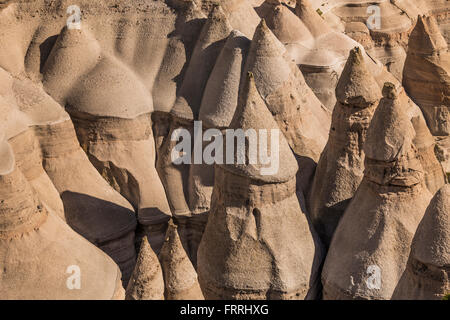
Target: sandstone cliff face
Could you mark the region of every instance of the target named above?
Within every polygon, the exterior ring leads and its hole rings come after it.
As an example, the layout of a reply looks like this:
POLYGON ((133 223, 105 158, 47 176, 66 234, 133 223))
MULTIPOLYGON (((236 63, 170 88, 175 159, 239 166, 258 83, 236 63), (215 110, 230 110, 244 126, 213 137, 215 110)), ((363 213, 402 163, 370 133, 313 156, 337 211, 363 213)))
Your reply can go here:
POLYGON ((431 201, 414 237, 408 262, 406 269, 393 295, 392 299, 412 299, 441 300, 450 290, 449 272, 450 260, 449 236, 450 224, 449 214, 450 210, 450 186, 446 185, 437 192, 431 201))
POLYGON ((323 270, 322 277, 324 299, 390 299, 405 269, 413 237, 432 196, 425 187, 422 167, 413 142, 415 131, 404 106, 400 102, 394 84, 386 84, 383 90, 383 98, 374 115, 368 131, 364 151, 366 155, 364 177, 352 201, 346 210, 337 228, 330 246, 323 270))
POLYGON ((449 98, 450 86, 450 56, 447 43, 440 33, 435 19, 431 17, 419 16, 417 23, 411 35, 409 43, 408 54, 405 64, 403 82, 405 88, 410 96, 419 106, 422 110, 432 134, 437 138, 437 154, 444 167, 445 171, 449 173, 450 167, 449 163, 450 127, 450 102, 449 98))
POLYGON ((356 46, 351 52, 336 89, 336 94, 338 101, 333 111, 333 118, 328 142, 318 164, 315 174, 309 201, 311 219, 324 244, 328 247, 340 219, 356 191, 364 175, 364 162, 365 156, 363 148, 366 138, 368 128, 381 96, 381 91, 376 81, 367 68, 361 50, 356 46))
MULTIPOLYGON (((317 293, 317 276, 322 254, 317 238, 311 230, 295 194, 295 175, 298 168, 294 157, 284 137, 280 134, 280 167, 276 174, 262 176, 259 170, 265 166, 258 164, 226 165, 216 166, 216 176, 212 202, 212 207, 205 232, 199 247, 198 258, 199 281, 206 299, 297 299, 314 298, 317 293)), ((230 127, 232 128, 279 129, 271 116, 257 90, 254 78, 250 74, 244 86, 239 100, 238 109, 230 127)))

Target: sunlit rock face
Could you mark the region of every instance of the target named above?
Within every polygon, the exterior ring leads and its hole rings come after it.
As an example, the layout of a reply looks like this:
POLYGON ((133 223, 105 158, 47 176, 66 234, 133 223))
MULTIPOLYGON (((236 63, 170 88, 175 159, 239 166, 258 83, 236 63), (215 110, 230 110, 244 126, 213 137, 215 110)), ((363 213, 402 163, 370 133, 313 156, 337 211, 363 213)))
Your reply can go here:
POLYGON ((359 0, 349 1, 334 0, 330 1, 318 0, 309 0, 316 11, 335 29, 345 33, 357 41, 362 43, 371 55, 380 60, 397 79, 401 80, 403 67, 405 61, 409 35, 417 20, 418 15, 428 14, 433 16, 438 20, 439 27, 446 40, 450 42, 450 9, 446 0, 401 0, 389 1, 381 0, 361 3, 359 0))
POLYGON ((406 269, 394 292, 393 299, 412 300, 441 300, 450 290, 449 272, 450 260, 449 232, 450 228, 450 220, 449 216, 450 208, 450 186, 445 184, 435 195, 431 201, 414 237, 408 262, 406 269))
POLYGON ((383 98, 374 115, 367 134, 364 150, 366 156, 364 177, 338 225, 330 245, 322 273, 323 293, 325 299, 390 299, 406 268, 412 240, 432 196, 425 186, 424 179, 424 171, 419 159, 417 150, 413 143, 415 130, 393 84, 387 83, 383 89, 383 98))
POLYGON ((404 70, 403 83, 408 93, 415 102, 419 105, 422 110, 432 134, 436 137, 437 143, 436 154, 443 165, 446 172, 450 172, 450 156, 449 152, 450 138, 450 55, 446 41, 442 36, 437 25, 435 18, 428 16, 420 16, 410 38, 407 57, 404 70))
MULTIPOLYGON (((216 176, 209 219, 198 251, 198 271, 200 284, 206 299, 314 299, 318 293, 318 271, 322 258, 321 246, 315 233, 310 227, 295 193, 295 176, 298 169, 296 160, 284 137, 279 136, 281 166, 276 173, 269 175, 261 175, 262 165, 250 164, 216 166, 216 176)), ((248 73, 248 78, 239 98, 238 110, 230 128, 253 128, 270 130, 278 127, 258 92, 252 73, 248 73)), ((274 146, 270 144, 268 155, 273 150, 274 146)))
MULTIPOLYGON (((142 300, 165 299, 304 299, 359 298, 371 299, 440 297, 447 289, 445 251, 449 244, 445 234, 445 186, 450 146, 448 136, 448 4, 444 0, 422 1, 401 0, 364 3, 360 1, 278 0, 145 0, 97 1, 0 0, 0 299, 119 299, 142 300), (199 153, 210 149, 213 138, 224 138, 214 151, 231 145, 225 138, 228 129, 260 130, 268 135, 257 136, 258 150, 279 156, 275 162, 239 162, 197 161, 199 153), (369 5, 381 8, 380 30, 367 25, 369 5), (186 149, 179 150, 181 132, 189 138, 186 149), (180 165, 173 159, 177 154, 186 156, 180 165), (81 290, 71 290, 79 285, 78 269, 81 273, 81 290), (379 94, 387 81, 383 100, 379 94), (433 248, 425 256, 423 246, 433 248), (196 130, 199 120, 203 130, 196 130)), ((252 159, 255 150, 248 145, 243 158, 252 159)))

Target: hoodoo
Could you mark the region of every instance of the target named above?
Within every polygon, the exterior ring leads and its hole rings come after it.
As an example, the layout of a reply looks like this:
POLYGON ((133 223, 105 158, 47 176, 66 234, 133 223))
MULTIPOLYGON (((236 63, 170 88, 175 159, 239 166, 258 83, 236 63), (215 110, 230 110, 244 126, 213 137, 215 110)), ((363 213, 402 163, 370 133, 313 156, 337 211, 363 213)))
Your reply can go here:
POLYGON ((38 199, 37 195, 20 170, 16 166, 12 150, 2 136, 0 142, 0 197, 1 201, 0 212, 0 258, 2 262, 2 273, 0 277, 0 296, 4 299, 123 299, 124 293, 120 280, 121 274, 116 264, 105 254, 73 231, 70 227, 38 199), (71 275, 71 270, 75 266, 74 270, 80 270, 79 279, 71 279, 78 274, 71 275), (71 290, 71 285, 80 286, 78 290, 71 290))
POLYGON ((441 300, 444 296, 450 292, 450 282, 449 278, 450 262, 450 185, 446 185, 439 190, 431 201, 428 207, 424 217, 419 226, 413 240, 411 251, 406 269, 393 295, 392 299, 431 300, 441 300))
POLYGON ((322 273, 323 293, 325 299, 390 299, 406 267, 413 237, 432 196, 425 186, 422 167, 413 142, 415 130, 407 114, 405 106, 400 103, 397 90, 393 84, 386 83, 383 89, 383 98, 374 115, 368 130, 364 151, 366 156, 364 177, 352 200, 338 225, 331 243, 322 273))
POLYGON ((263 19, 255 32, 246 63, 245 70, 253 73, 257 89, 269 109, 290 146, 298 158, 300 167, 298 180, 299 188, 306 194, 309 190, 315 166, 325 146, 331 120, 331 114, 322 104, 307 85, 301 72, 287 54, 284 46, 274 35, 267 26, 263 19))
POLYGON ((336 90, 337 103, 333 111, 332 122, 328 142, 318 164, 315 174, 309 202, 311 218, 315 228, 325 245, 329 246, 330 242, 338 223, 355 193, 364 175, 364 152, 363 147, 370 122, 381 97, 381 91, 376 81, 367 68, 360 48, 357 47, 350 52, 350 56, 339 81, 336 90))
MULTIPOLYGON (((261 174, 262 164, 229 164, 216 166, 214 187, 211 209, 206 229, 199 247, 198 258, 198 266, 199 280, 206 299, 297 299, 314 298, 317 293, 318 271, 321 260, 321 248, 310 228, 295 193, 295 178, 298 167, 294 156, 282 134, 279 134, 279 140, 270 143, 267 147, 267 153, 276 152, 276 146, 279 146, 279 170, 271 175, 261 174)), ((249 73, 240 96, 237 110, 230 127, 234 129, 243 129, 268 130, 271 134, 279 129, 256 88, 253 76, 249 73)), ((251 155, 246 147, 246 159, 251 155)))
POLYGON ((197 274, 182 245, 177 227, 171 220, 168 227, 164 244, 159 255, 164 276, 165 290, 164 297, 168 300, 203 300, 204 298, 197 279, 197 274))
POLYGON ((407 92, 422 110, 432 134, 437 139, 437 155, 447 173, 450 173, 450 70, 450 56, 447 43, 441 34, 438 26, 434 17, 428 16, 419 16, 417 23, 410 37, 408 51, 403 74, 403 84, 407 92))
POLYGON ((126 292, 126 300, 164 300, 164 281, 161 266, 155 253, 149 243, 147 237, 143 237, 140 248, 135 268, 128 284, 126 292))

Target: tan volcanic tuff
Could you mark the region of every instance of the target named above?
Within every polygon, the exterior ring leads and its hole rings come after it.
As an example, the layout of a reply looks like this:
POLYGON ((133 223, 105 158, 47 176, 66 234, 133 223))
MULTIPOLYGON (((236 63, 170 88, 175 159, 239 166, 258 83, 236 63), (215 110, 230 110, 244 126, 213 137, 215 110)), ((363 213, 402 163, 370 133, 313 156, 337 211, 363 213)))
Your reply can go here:
POLYGON ((335 104, 336 100, 333 90, 337 83, 340 74, 346 62, 349 51, 358 44, 354 41, 341 33, 334 31, 328 27, 321 17, 313 10, 309 7, 309 3, 298 2, 296 11, 277 1, 271 1, 267 0, 257 10, 260 16, 268 22, 268 25, 281 42, 285 45, 290 58, 294 60, 303 73, 306 81, 323 104, 331 111, 335 104))
POLYGON ((121 274, 116 264, 101 251, 77 234, 58 217, 39 201, 36 194, 14 162, 13 152, 6 142, 3 137, 0 141, 0 198, 2 199, 0 209, 0 258, 2 262, 2 273, 0 277, 0 294, 3 299, 123 299, 124 293, 120 280, 121 274), (80 290, 70 290, 68 286, 72 284, 70 277, 72 271, 67 271, 72 266, 77 266, 81 272, 81 285, 80 290))
POLYGON ((41 202, 63 218, 77 232, 98 246, 107 253, 120 265, 125 284, 133 268, 135 256, 134 245, 134 231, 136 223, 131 207, 120 195, 115 193, 91 165, 79 145, 71 122, 67 113, 40 88, 35 84, 26 79, 11 78, 9 96, 15 99, 17 110, 11 109, 12 113, 8 118, 14 131, 9 130, 11 143, 17 155, 17 164, 36 191, 41 202))
MULTIPOLYGON (((331 111, 336 103, 335 88, 348 57, 348 52, 356 46, 363 48, 360 44, 339 31, 331 29, 316 11, 311 6, 308 0, 298 0, 295 9, 289 7, 276 1, 267 1, 258 9, 262 18, 272 22, 269 26, 285 46, 289 55, 296 63, 304 75, 306 82, 323 104, 331 111), (295 36, 286 37, 286 30, 290 30, 295 36)), ((367 55, 367 66, 381 87, 388 81, 394 83, 399 82, 384 67, 382 63, 372 58, 363 49, 363 55, 367 55)))
POLYGON ((433 17, 419 16, 417 23, 411 35, 409 45, 407 58, 405 64, 403 82, 405 89, 411 97, 419 106, 422 110, 432 134, 436 137, 437 143, 437 154, 447 173, 450 173, 450 56, 447 43, 440 33, 436 21, 433 17))
MULTIPOLYGON (((203 96, 199 116, 203 126, 203 131, 213 128, 218 129, 224 129, 229 126, 236 110, 242 69, 251 41, 239 31, 232 31, 229 36, 219 56, 208 80, 203 96)), ((214 164, 203 163, 199 164, 191 163, 189 170, 189 207, 192 217, 177 216, 178 228, 182 241, 195 267, 196 265, 198 247, 206 225, 214 182, 214 164)), ((198 143, 203 145, 204 149, 208 143, 202 141, 198 143)))
MULTIPOLYGON (((279 134, 279 149, 280 167, 277 173, 270 175, 261 175, 262 164, 249 164, 217 165, 215 173, 215 182, 211 208, 206 229, 198 250, 198 268, 199 280, 206 299, 296 299, 313 298, 317 295, 318 269, 321 262, 321 249, 316 237, 312 235, 305 216, 301 209, 296 196, 295 176, 298 169, 297 162, 284 137, 279 134)), ((236 129, 279 129, 259 94, 256 88, 254 78, 250 73, 239 99, 238 109, 230 127, 236 129)), ((268 154, 275 151, 273 142, 268 147, 268 154)))
MULTIPOLYGON (((206 215, 209 210, 211 191, 214 177, 213 171, 201 164, 184 164, 174 165, 171 158, 172 151, 178 142, 171 139, 175 130, 185 129, 189 131, 192 137, 191 142, 195 139, 194 134, 193 121, 198 118, 202 101, 207 83, 219 56, 232 29, 221 7, 217 4, 210 14, 200 33, 187 68, 179 94, 171 111, 168 130, 168 134, 159 149, 157 167, 168 195, 169 203, 175 219, 180 225, 180 233, 183 243, 186 247, 190 258, 195 266, 197 249, 206 221, 206 215)), ((167 132, 161 125, 157 133, 160 137, 162 132, 167 132)))
POLYGON ((170 220, 164 244, 159 255, 164 277, 165 289, 164 297, 168 300, 204 300, 204 298, 197 279, 197 274, 183 247, 178 233, 177 226, 170 220))
POLYGON ((445 185, 437 192, 431 201, 414 237, 410 255, 406 269, 393 295, 392 299, 427 300, 441 300, 445 294, 450 292, 449 270, 450 266, 450 185, 445 185))
POLYGON ((164 237, 164 226, 170 218, 170 211, 163 187, 154 165, 156 156, 155 145, 152 133, 152 124, 150 114, 152 110, 152 99, 147 90, 129 69, 117 60, 109 56, 99 57, 99 46, 97 41, 83 29, 79 30, 71 30, 64 28, 61 33, 44 67, 44 84, 52 95, 59 96, 59 82, 64 83, 68 70, 60 70, 61 63, 75 59, 81 51, 85 51, 85 61, 77 65, 81 72, 76 69, 71 74, 75 77, 66 96, 62 96, 60 100, 71 115, 80 142, 91 162, 106 180, 131 203, 138 213, 138 220, 156 251, 160 250, 164 237))
POLYGON ((164 300, 164 281, 161 266, 155 253, 149 243, 147 237, 143 237, 140 248, 135 268, 128 284, 126 292, 126 300, 164 300))
POLYGON ((285 47, 277 39, 267 26, 264 20, 262 20, 255 33, 246 62, 245 70, 250 71, 254 74, 256 86, 259 92, 298 159, 301 169, 298 173, 298 179, 299 189, 306 194, 310 190, 310 186, 316 164, 326 143, 331 120, 331 114, 322 104, 307 85, 302 74, 295 64, 287 55, 285 47))
POLYGON ((418 228, 412 244, 411 252, 406 270, 393 295, 393 299, 412 300, 441 300, 444 296, 450 292, 449 270, 450 260, 450 238, 449 233, 450 221, 449 217, 450 207, 450 186, 446 185, 439 190, 431 201, 423 219, 418 228))
POLYGON ((363 148, 370 122, 381 97, 381 91, 376 81, 367 68, 360 48, 357 47, 350 52, 349 58, 336 88, 336 96, 338 101, 333 111, 333 117, 328 142, 317 165, 309 201, 311 219, 316 230, 324 243, 328 247, 338 223, 355 193, 364 175, 364 153, 363 148))
POLYGON ((415 134, 414 128, 408 116, 406 107, 402 104, 394 85, 387 83, 383 89, 383 98, 374 115, 368 130, 364 151, 366 156, 364 177, 351 202, 340 221, 332 240, 322 273, 323 299, 390 299, 406 267, 412 239, 432 196, 425 187, 422 167, 413 141, 415 134))
POLYGON ((255 30, 260 20, 260 19, 254 9, 252 3, 247 0, 196 0, 205 12, 210 12, 215 6, 220 5, 222 8, 232 28, 241 32, 250 39, 252 38, 255 30))
POLYGON ((4 84, 2 92, 0 92, 0 111, 3 117, 2 124, 5 136, 12 147, 16 156, 16 163, 36 192, 40 201, 59 216, 64 218, 64 208, 58 192, 45 171, 42 166, 42 160, 40 146, 32 127, 33 121, 39 120, 30 118, 37 114, 33 109, 41 109, 36 111, 48 111, 48 116, 51 117, 53 113, 46 106, 44 110, 40 107, 44 106, 52 100, 41 91, 36 86, 32 86, 28 81, 24 80, 14 79, 0 67, 0 81, 4 84), (33 108, 30 108, 30 101, 34 102, 33 108), (19 110, 28 111, 28 115, 19 110))

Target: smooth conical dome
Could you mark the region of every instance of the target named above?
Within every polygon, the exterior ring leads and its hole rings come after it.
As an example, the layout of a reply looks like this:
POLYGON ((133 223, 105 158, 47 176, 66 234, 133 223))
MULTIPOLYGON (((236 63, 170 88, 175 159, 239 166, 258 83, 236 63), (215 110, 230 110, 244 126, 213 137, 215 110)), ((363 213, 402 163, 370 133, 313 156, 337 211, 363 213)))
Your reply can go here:
POLYGON ((199 117, 207 127, 226 127, 230 124, 236 110, 243 63, 245 61, 250 43, 250 40, 238 31, 233 31, 228 38, 226 43, 218 59, 210 76, 204 93, 201 107, 199 117))
MULTIPOLYGON (((225 170, 231 171, 238 175, 267 182, 284 182, 294 177, 298 170, 297 162, 289 146, 279 128, 257 90, 255 84, 255 80, 252 73, 248 73, 239 100, 238 108, 229 129, 235 130, 242 129, 243 131, 252 130, 255 134, 256 139, 247 139, 252 143, 254 148, 258 144, 258 153, 252 146, 246 145, 245 152, 246 164, 238 164, 235 157, 235 162, 231 164, 222 165, 225 170), (265 175, 264 172, 269 165, 262 164, 260 160, 261 151, 269 155, 278 157, 279 166, 274 174, 265 175), (266 144, 267 148, 267 152, 261 150, 260 144, 266 144), (256 164, 249 163, 251 158, 256 158, 256 164), (261 132, 266 132, 266 136, 261 137, 261 132)), ((236 150, 236 155, 240 150, 236 150)))
POLYGON ((134 271, 129 281, 126 293, 126 300, 164 300, 164 281, 161 266, 155 253, 149 243, 147 237, 143 237, 138 257, 134 271))
POLYGON ((246 64, 246 71, 251 71, 255 79, 256 83, 264 84, 259 89, 260 94, 265 98, 272 92, 276 90, 283 82, 287 80, 291 72, 291 70, 283 57, 286 52, 286 48, 284 46, 275 36, 268 27, 265 21, 262 19, 255 32, 250 49, 246 64))
POLYGON ((407 111, 398 98, 398 93, 394 84, 386 83, 383 89, 383 98, 373 117, 372 122, 368 131, 366 143, 364 149, 366 156, 374 160, 384 161, 389 162, 407 154, 409 151, 415 136, 415 130, 407 114, 407 111))
POLYGON ((417 230, 412 249, 412 253, 413 257, 423 263, 439 267, 450 267, 450 185, 447 184, 438 191, 430 203, 423 219, 417 230))
POLYGON ((295 11, 296 15, 300 18, 307 27, 314 37, 317 37, 321 35, 326 33, 331 32, 331 28, 328 25, 319 15, 313 8, 308 0, 297 0, 295 11))
POLYGON ((266 0, 257 10, 259 14, 265 21, 276 37, 283 43, 293 43, 301 41, 306 41, 311 39, 312 35, 301 20, 293 13, 289 7, 285 5, 280 1, 266 0))
POLYGON ((443 296, 449 293, 450 289, 450 282, 448 273, 450 265, 450 185, 445 185, 435 194, 428 207, 423 218, 418 227, 412 243, 410 254, 407 267, 393 295, 393 299, 410 300, 442 300, 443 296))
POLYGON ((362 52, 362 51, 359 47, 355 47, 350 53, 349 57, 338 83, 336 90, 336 96, 338 101, 343 104, 364 107, 371 105, 381 98, 381 93, 378 85, 375 79, 366 66, 362 52))
POLYGON ((97 64, 101 56, 101 49, 99 44, 95 37, 89 33, 85 27, 78 29, 69 29, 65 26, 59 35, 55 44, 52 49, 50 54, 45 63, 42 70, 44 86, 49 93, 53 98, 64 106, 66 97, 77 81, 82 74, 91 69, 97 64))
POLYGON ((447 48, 447 43, 440 31, 435 18, 431 16, 418 16, 417 23, 410 37, 408 48, 408 50, 414 52, 418 54, 430 54, 447 48))
POLYGON ((164 244, 159 255, 159 259, 163 270, 165 286, 165 298, 168 300, 202 300, 204 298, 198 283, 197 274, 182 245, 178 232, 177 227, 173 222, 169 222, 169 226, 167 230, 166 237, 164 244))
POLYGON ((180 92, 171 111, 172 114, 180 118, 190 120, 197 119, 203 94, 207 81, 214 66, 226 39, 229 35, 232 29, 223 11, 220 6, 215 6, 202 29, 201 33, 198 39, 186 72, 180 92))

